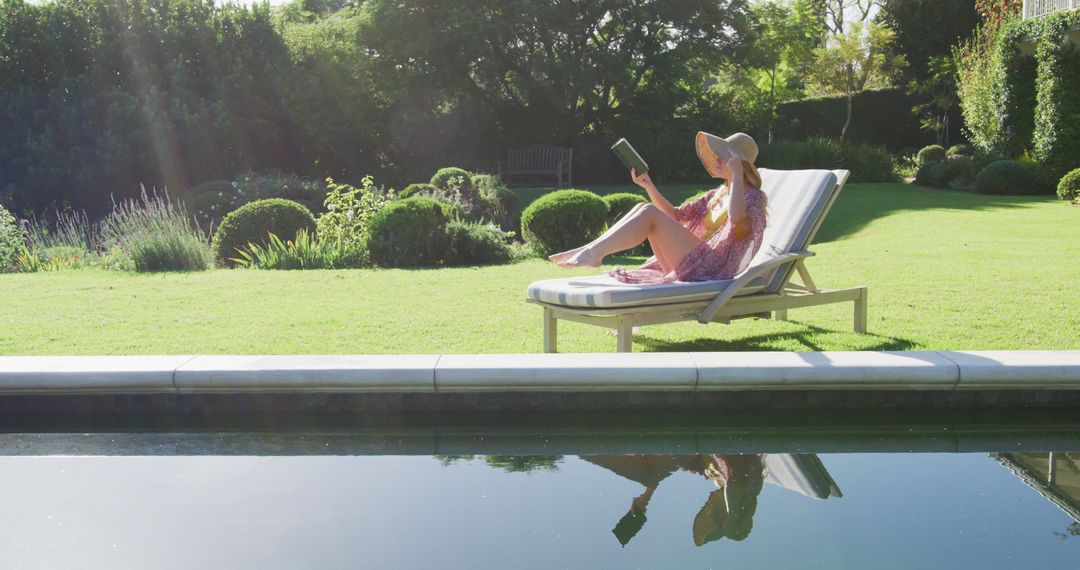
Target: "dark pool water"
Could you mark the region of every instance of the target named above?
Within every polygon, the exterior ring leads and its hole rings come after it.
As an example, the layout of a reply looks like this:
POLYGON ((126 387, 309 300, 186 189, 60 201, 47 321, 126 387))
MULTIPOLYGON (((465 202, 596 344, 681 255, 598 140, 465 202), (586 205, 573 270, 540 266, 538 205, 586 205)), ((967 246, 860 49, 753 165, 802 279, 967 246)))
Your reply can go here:
POLYGON ((122 454, 54 455, 55 444, 36 456, 32 443, 0 457, 0 567, 11 568, 805 568, 1080 568, 1080 453, 1037 451, 990 453, 862 453, 490 455, 246 455, 232 448, 229 455, 172 454, 124 448, 122 435, 115 438, 122 454))

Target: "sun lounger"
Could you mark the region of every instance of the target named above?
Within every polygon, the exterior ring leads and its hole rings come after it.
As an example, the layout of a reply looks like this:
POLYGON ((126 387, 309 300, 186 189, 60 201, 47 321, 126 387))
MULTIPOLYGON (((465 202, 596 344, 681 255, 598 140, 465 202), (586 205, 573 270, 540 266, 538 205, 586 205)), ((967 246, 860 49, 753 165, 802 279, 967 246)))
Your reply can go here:
POLYGON ((817 288, 803 261, 814 253, 807 250, 849 175, 847 170, 819 170, 785 171, 761 169, 764 190, 768 197, 768 220, 761 249, 744 272, 730 280, 656 285, 626 285, 606 275, 536 281, 527 288, 527 301, 543 306, 544 352, 557 352, 557 321, 561 319, 606 327, 616 331, 618 352, 631 352, 633 327, 694 320, 704 324, 748 317, 786 319, 788 309, 849 301, 854 303, 854 330, 860 333, 866 332, 867 310, 867 290, 866 286, 827 290, 817 288), (801 283, 791 281, 797 273, 801 283))

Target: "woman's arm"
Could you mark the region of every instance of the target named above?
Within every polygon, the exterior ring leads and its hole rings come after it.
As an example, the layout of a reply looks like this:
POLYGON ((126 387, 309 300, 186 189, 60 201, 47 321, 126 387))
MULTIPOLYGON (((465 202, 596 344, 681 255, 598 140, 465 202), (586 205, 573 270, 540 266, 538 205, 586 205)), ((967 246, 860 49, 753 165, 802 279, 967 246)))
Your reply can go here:
POLYGON ((730 185, 731 191, 729 205, 729 217, 731 221, 733 239, 740 240, 746 238, 752 233, 751 223, 747 214, 745 195, 745 182, 742 161, 740 157, 732 157, 726 163, 731 176, 730 185))
POLYGON ((647 193, 653 205, 672 218, 676 218, 675 208, 658 190, 647 172, 638 175, 635 169, 630 169, 634 183, 643 188, 647 193))

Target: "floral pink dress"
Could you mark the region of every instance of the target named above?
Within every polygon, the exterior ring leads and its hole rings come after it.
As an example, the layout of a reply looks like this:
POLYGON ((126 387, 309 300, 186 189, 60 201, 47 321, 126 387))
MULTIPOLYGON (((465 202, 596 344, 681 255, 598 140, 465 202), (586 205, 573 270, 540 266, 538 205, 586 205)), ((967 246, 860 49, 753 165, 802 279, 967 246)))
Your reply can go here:
MULTIPOLYGON (((610 274, 621 282, 633 284, 659 284, 681 281, 685 282, 732 279, 746 268, 760 247, 766 223, 766 196, 759 188, 746 188, 744 194, 750 230, 744 239, 736 239, 732 234, 733 227, 730 217, 720 228, 686 256, 673 271, 665 272, 657 259, 653 258, 637 269, 616 268, 610 274)), ((704 219, 708 211, 708 203, 718 189, 713 189, 698 199, 676 208, 675 219, 700 238, 705 234, 704 219)))

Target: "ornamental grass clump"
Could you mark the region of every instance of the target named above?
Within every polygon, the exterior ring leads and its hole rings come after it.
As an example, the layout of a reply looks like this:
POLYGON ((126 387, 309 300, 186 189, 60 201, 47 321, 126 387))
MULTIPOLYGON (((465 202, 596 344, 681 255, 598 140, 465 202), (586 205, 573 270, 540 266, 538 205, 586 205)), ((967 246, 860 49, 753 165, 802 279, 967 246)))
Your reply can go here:
POLYGON ((115 246, 108 250, 103 247, 99 225, 91 223, 85 212, 66 212, 56 211, 55 220, 51 225, 35 218, 23 222, 25 231, 25 245, 19 252, 16 259, 16 271, 23 272, 55 271, 98 267, 109 269, 126 269, 130 267, 130 259, 115 246))
POLYGON ((128 268, 142 272, 165 271, 196 271, 209 269, 212 257, 207 237, 182 205, 170 201, 167 195, 149 194, 143 189, 139 198, 115 203, 111 214, 100 223, 101 244, 106 251, 119 252, 129 263, 128 268))
POLYGON ((231 259, 239 267, 274 270, 337 269, 362 267, 368 264, 365 250, 351 249, 344 246, 342 242, 321 240, 305 229, 301 229, 292 240, 284 240, 271 233, 266 244, 252 244, 239 250, 236 257, 231 259))

